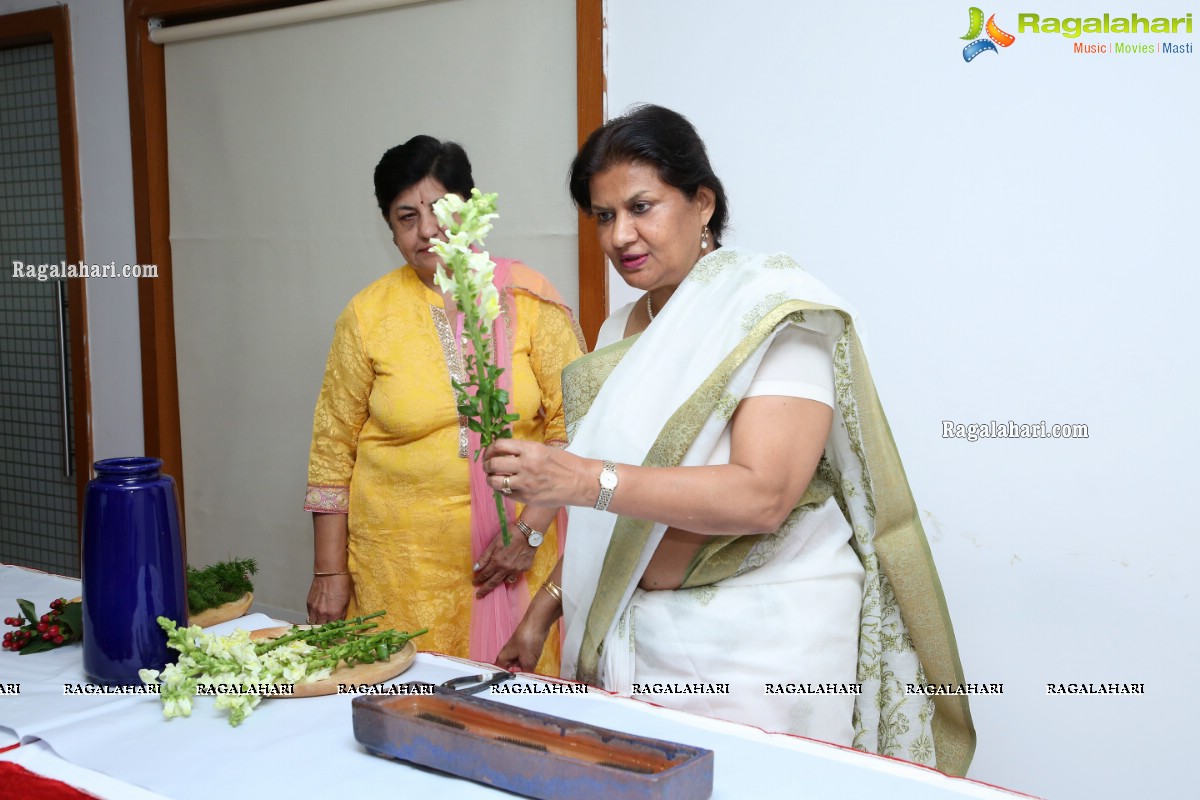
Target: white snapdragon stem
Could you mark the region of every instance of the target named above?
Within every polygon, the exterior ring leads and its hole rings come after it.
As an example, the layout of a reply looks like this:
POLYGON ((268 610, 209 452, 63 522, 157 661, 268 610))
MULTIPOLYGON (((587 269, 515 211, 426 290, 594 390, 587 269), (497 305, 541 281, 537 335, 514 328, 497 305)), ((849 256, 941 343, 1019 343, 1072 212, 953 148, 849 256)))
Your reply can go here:
MULTIPOLYGON (((463 330, 474 346, 474 357, 466 359, 467 385, 454 383, 459 414, 468 418, 471 429, 480 433, 481 447, 486 447, 496 439, 511 436, 511 423, 516 417, 507 413, 507 394, 498 388, 488 368, 493 356, 493 324, 501 312, 501 298, 493 282, 495 265, 482 246, 496 216, 496 194, 481 194, 478 189, 473 189, 469 200, 450 193, 435 203, 433 210, 445 233, 445 241, 438 239, 431 240, 433 252, 440 256, 444 266, 438 266, 434 279, 439 288, 454 302, 463 317, 463 330), (474 396, 467 391, 468 387, 476 387, 474 396)), ((502 541, 506 547, 510 541, 502 498, 494 492, 501 526, 502 541)))

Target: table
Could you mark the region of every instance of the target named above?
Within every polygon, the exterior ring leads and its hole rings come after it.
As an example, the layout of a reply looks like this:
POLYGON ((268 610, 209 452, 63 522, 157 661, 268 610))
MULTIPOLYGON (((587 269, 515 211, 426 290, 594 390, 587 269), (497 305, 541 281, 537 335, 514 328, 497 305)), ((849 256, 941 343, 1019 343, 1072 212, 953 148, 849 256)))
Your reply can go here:
MULTIPOLYGON (((267 699, 239 728, 231 728, 209 698, 197 698, 192 717, 164 721, 157 696, 102 696, 64 693, 64 684, 85 684, 80 647, 67 647, 27 656, 0 650, 0 684, 19 684, 19 693, 0 694, 0 747, 21 744, 0 756, 23 762, 27 768, 83 787, 89 771, 113 783, 89 790, 103 798, 166 797, 180 800, 288 794, 298 797, 352 796, 386 787, 420 797, 489 798, 512 795, 481 785, 368 754, 352 737, 350 694, 300 699, 267 699)), ((906 763, 793 736, 766 733, 751 727, 679 712, 592 689, 585 694, 493 694, 489 699, 610 728, 711 749, 715 755, 713 799, 803 796, 807 798, 884 797, 891 799, 1009 798, 1022 795, 906 763)), ((14 614, 19 596, 42 608, 54 597, 79 595, 79 581, 0 564, 0 617, 14 614)), ((396 680, 439 682, 495 668, 438 654, 420 653, 412 667, 396 680)), ((237 622, 250 629, 273 624, 266 616, 252 615, 237 622)), ((518 681, 536 684, 543 679, 519 675, 518 681)))

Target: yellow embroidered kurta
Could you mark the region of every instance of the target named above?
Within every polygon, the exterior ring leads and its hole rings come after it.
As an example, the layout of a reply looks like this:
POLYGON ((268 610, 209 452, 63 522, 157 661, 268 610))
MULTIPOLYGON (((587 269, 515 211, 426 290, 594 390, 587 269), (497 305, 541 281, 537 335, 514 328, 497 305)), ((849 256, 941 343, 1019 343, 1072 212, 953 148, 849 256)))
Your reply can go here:
MULTIPOLYGON (((354 297, 338 319, 315 414, 308 480, 307 511, 349 513, 348 566, 355 586, 347 616, 385 609, 384 624, 403 630, 431 629, 418 642, 418 647, 467 658, 473 600, 468 455, 451 382, 451 368, 462 364, 440 295, 426 287, 407 265, 381 278, 354 297)), ((516 315, 511 376, 516 413, 515 438, 565 445, 560 378, 562 368, 581 354, 578 329, 564 308, 517 288, 514 293, 516 315)), ((557 533, 552 525, 526 578, 531 591, 536 591, 558 560, 557 533)), ((558 674, 559 636, 551 635, 537 671, 558 674)), ((513 324, 507 316, 495 324, 513 324)))

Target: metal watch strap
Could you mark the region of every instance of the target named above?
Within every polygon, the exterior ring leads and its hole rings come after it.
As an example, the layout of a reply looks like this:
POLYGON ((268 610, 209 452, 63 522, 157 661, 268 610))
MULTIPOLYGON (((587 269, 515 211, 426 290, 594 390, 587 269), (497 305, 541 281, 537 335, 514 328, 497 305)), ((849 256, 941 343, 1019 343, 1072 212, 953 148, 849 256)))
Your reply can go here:
POLYGON ((599 480, 601 487, 599 495, 594 507, 597 511, 605 511, 610 502, 616 487, 616 479, 615 462, 605 460, 603 463, 603 469, 600 475, 599 480), (611 475, 611 485, 606 485, 605 477, 611 475))

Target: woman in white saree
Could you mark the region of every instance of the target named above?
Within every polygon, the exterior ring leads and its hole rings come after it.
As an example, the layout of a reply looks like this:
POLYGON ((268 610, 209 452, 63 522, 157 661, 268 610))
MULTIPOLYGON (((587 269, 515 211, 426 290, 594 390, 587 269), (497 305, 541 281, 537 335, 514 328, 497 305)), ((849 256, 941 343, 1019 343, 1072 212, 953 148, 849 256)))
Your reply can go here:
POLYGON ((646 105, 607 123, 590 136, 572 165, 571 190, 578 207, 595 217, 602 247, 623 278, 646 295, 609 317, 593 353, 572 363, 562 375, 570 447, 566 451, 505 439, 484 452, 489 485, 532 505, 571 505, 571 532, 565 554, 496 663, 531 670, 555 619, 564 616, 563 675, 668 706, 856 747, 964 774, 974 748, 974 733, 964 695, 930 695, 917 687, 964 683, 941 587, 849 313, 837 296, 784 255, 764 256, 719 246, 728 215, 724 190, 692 125, 674 111, 646 105))

